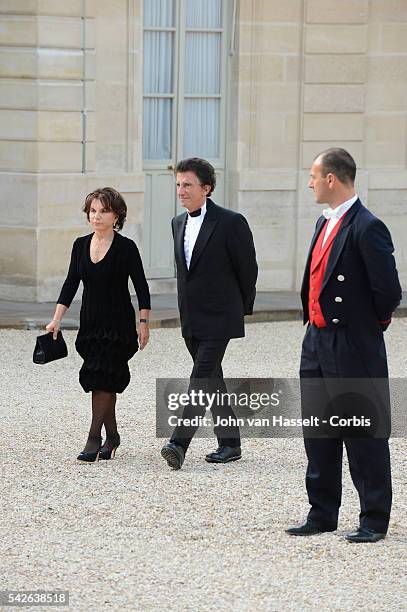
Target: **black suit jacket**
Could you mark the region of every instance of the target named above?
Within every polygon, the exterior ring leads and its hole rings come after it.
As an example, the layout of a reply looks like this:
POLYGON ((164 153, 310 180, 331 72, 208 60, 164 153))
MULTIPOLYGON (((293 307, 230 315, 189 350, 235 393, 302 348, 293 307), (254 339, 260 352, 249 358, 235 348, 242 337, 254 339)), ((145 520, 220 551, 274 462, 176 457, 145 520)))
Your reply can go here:
POLYGON ((183 336, 201 339, 227 339, 244 336, 244 314, 252 314, 256 291, 257 267, 253 238, 246 219, 240 214, 216 205, 212 200, 207 199, 206 213, 193 250, 189 271, 186 265, 184 249, 184 237, 187 218, 186 212, 172 219, 172 226, 177 274, 178 300, 183 336))
MULTIPOLYGON (((385 224, 369 212, 358 199, 346 214, 333 243, 324 277, 319 300, 322 312, 328 327, 348 326, 352 338, 371 376, 380 378, 387 376, 387 361, 383 338, 384 322, 390 319, 401 300, 401 289, 393 255, 394 249, 390 234, 385 224)), ((313 249, 326 219, 322 216, 318 219, 308 255, 301 292, 305 324, 309 319, 308 307, 310 267, 313 249)))

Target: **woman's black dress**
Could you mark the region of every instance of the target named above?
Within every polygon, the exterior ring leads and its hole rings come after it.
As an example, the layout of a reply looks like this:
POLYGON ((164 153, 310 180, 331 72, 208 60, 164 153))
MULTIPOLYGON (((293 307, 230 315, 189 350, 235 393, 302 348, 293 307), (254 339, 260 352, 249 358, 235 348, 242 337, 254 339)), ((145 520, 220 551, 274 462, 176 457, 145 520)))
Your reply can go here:
POLYGON ((76 293, 81 279, 83 283, 83 292, 80 316, 80 326, 76 341, 76 348, 84 362, 79 374, 80 383, 85 391, 100 390, 122 393, 131 380, 127 361, 138 351, 138 337, 136 329, 135 311, 131 302, 128 284, 129 276, 132 281, 136 292, 140 309, 150 309, 150 294, 138 248, 133 241, 115 232, 112 244, 103 259, 96 263, 92 262, 90 256, 90 245, 93 234, 77 238, 74 242, 68 274, 57 302, 69 307, 76 293))

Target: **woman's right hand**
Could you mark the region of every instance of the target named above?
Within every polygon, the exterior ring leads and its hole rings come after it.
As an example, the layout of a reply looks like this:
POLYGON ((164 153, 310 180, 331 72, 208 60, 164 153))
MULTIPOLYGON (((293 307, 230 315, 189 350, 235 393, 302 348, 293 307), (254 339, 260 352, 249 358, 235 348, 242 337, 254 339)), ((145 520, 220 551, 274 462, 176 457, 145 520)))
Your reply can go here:
POLYGON ((54 319, 50 321, 50 322, 46 327, 47 332, 52 332, 53 334, 53 339, 55 340, 57 339, 57 335, 60 328, 60 321, 54 319))

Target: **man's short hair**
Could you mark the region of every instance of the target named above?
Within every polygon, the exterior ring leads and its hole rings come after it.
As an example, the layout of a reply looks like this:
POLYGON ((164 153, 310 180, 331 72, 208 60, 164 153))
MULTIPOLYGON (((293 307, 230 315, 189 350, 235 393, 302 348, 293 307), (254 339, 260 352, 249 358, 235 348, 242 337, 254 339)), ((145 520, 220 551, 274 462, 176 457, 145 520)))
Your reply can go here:
POLYGON ((211 164, 206 160, 199 158, 188 158, 178 162, 175 169, 175 173, 184 173, 190 171, 196 175, 201 185, 209 185, 211 189, 207 196, 210 196, 216 187, 216 177, 215 170, 211 164))
POLYGON ((354 184, 356 173, 356 163, 350 154, 345 149, 337 147, 339 148, 330 148, 317 155, 314 161, 318 158, 321 158, 322 174, 325 177, 328 173, 332 173, 338 178, 341 183, 348 184, 354 184))

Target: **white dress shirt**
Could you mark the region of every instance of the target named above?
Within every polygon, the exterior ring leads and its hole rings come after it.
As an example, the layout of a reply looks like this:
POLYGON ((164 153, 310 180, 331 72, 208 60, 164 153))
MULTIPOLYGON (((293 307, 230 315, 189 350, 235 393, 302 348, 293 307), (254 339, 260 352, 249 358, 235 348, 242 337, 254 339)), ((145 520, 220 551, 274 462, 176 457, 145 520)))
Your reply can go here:
POLYGON ((328 219, 328 224, 325 233, 323 241, 322 246, 323 247, 329 236, 341 217, 345 214, 358 199, 357 193, 355 196, 339 205, 335 209, 329 208, 323 210, 322 213, 325 218, 328 219))
POLYGON ((192 218, 188 212, 184 238, 184 247, 185 259, 188 270, 189 269, 193 251, 197 238, 205 216, 206 212, 206 201, 201 208, 201 215, 192 218))

